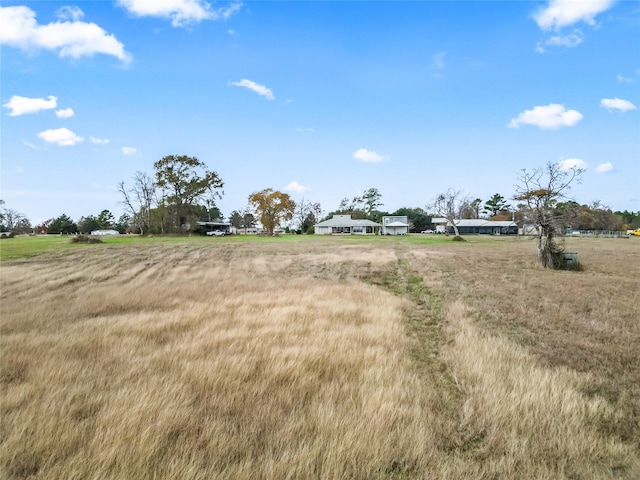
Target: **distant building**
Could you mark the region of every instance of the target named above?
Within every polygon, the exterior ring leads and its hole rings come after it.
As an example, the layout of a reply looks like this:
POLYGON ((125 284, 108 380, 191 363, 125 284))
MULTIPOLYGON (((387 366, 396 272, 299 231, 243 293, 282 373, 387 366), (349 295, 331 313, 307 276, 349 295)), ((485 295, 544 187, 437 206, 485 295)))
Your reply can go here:
POLYGON ((382 235, 406 235, 409 229, 408 218, 407 216, 384 216, 382 220, 382 235))
POLYGON ((257 235, 261 233, 262 229, 257 227, 237 228, 232 226, 230 229, 230 233, 237 235, 257 235))
MULTIPOLYGON (((463 219, 461 220, 455 220, 456 225, 460 234, 482 234, 505 235, 518 235, 518 227, 516 223, 511 221, 491 221, 484 219, 463 219)), ((450 222, 447 225, 447 233, 454 234, 454 229, 450 222)))
POLYGON ((102 230, 97 230, 91 231, 91 235, 99 236, 110 235, 117 235, 121 234, 118 231, 110 229, 100 229, 102 230))
POLYGON ((335 215, 330 219, 314 225, 314 234, 344 235, 361 234, 359 235, 374 234, 372 235, 379 234, 382 226, 381 224, 368 220, 360 219, 352 219, 350 215, 335 215))
POLYGON ((433 230, 437 233, 442 234, 446 233, 446 229, 448 222, 449 221, 445 218, 441 217, 434 217, 432 218, 432 222, 433 230))

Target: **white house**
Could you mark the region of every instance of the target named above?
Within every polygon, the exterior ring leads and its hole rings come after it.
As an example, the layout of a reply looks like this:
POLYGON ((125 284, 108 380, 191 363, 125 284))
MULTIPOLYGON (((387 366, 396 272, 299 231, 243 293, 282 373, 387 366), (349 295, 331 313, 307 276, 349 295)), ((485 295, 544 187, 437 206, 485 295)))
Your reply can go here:
POLYGON ((361 219, 352 219, 350 215, 335 215, 330 219, 314 225, 314 234, 340 234, 344 235, 359 234, 363 235, 368 234, 379 234, 382 225, 373 221, 361 219))
POLYGON ((408 218, 407 216, 384 216, 382 220, 382 235, 406 235, 409 229, 408 218))

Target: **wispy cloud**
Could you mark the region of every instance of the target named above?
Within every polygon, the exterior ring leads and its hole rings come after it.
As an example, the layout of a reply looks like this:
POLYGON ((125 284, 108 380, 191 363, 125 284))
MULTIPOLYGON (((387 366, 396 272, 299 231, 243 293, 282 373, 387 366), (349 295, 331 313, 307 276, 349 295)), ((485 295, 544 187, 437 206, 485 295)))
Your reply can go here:
POLYGON ((271 101, 275 99, 275 97, 270 89, 263 85, 257 83, 253 81, 246 79, 241 79, 240 81, 232 82, 232 85, 246 88, 266 98, 271 101))
POLYGON ((79 7, 75 6, 64 6, 55 11, 59 19, 64 20, 78 21, 84 17, 84 13, 79 7))
POLYGON ((55 109, 57 106, 57 97, 53 96, 49 96, 48 99, 40 98, 31 98, 13 95, 8 102, 2 106, 11 110, 8 114, 10 116, 19 116, 25 114, 36 113, 42 110, 55 109))
POLYGON ((42 147, 40 147, 29 142, 23 139, 22 142, 22 144, 30 148, 38 150, 42 147))
POLYGON ((354 159, 362 162, 369 163, 378 163, 382 161, 390 159, 390 156, 383 156, 374 151, 363 148, 359 148, 361 149, 356 150, 352 155, 354 159))
POLYGON ((84 139, 76 134, 72 131, 66 128, 61 128, 57 129, 49 129, 42 132, 38 134, 38 137, 48 143, 52 143, 61 146, 73 146, 84 141, 84 139))
POLYGON ((626 77, 621 74, 618 74, 616 77, 618 83, 632 83, 634 79, 626 77))
POLYGON ((627 100, 615 98, 613 99, 602 99, 600 105, 601 106, 608 109, 609 111, 614 110, 618 110, 624 112, 637 109, 637 107, 631 102, 627 100))
POLYGON ((550 104, 545 106, 537 106, 530 110, 526 110, 519 114, 516 118, 512 119, 507 126, 510 128, 518 128, 522 125, 531 125, 536 126, 542 129, 554 129, 567 126, 572 126, 579 122, 584 117, 581 113, 575 110, 567 110, 562 104, 550 104))
POLYGON ((70 118, 74 116, 74 112, 72 108, 65 108, 67 109, 62 109, 55 111, 56 116, 59 118, 70 118))
POLYGON ((131 61, 131 56, 125 51, 124 46, 113 34, 109 34, 95 23, 88 23, 78 20, 82 15, 82 11, 76 7, 63 8, 58 11, 59 20, 45 25, 37 24, 35 12, 26 6, 12 6, 10 7, 0 7, 0 43, 27 51, 36 51, 42 49, 56 51, 60 57, 70 57, 75 59, 96 54, 112 55, 124 63, 131 61))
POLYGON ((117 4, 138 17, 150 16, 171 19, 173 27, 183 27, 206 20, 225 20, 240 10, 242 6, 242 2, 235 2, 220 8, 213 8, 209 2, 202 0, 118 0, 117 4))
POLYGON ((546 53, 546 47, 556 47, 575 48, 583 42, 583 33, 579 30, 574 30, 574 32, 570 34, 564 35, 558 35, 552 36, 547 39, 543 42, 538 42, 535 50, 539 53, 546 53))
POLYGON ((559 35, 553 36, 546 40, 545 44, 549 46, 558 46, 570 48, 573 48, 579 45, 583 42, 583 33, 579 30, 575 30, 572 34, 564 35, 559 35))
POLYGON ((445 61, 447 54, 446 52, 438 52, 432 56, 432 66, 436 69, 440 70, 444 68, 445 66, 445 61))
POLYGON ((91 143, 101 145, 105 145, 109 143, 109 140, 107 139, 102 139, 91 136, 90 135, 89 139, 91 143))
POLYGON ((309 187, 300 184, 296 181, 292 181, 286 186, 284 188, 285 191, 290 191, 296 193, 302 193, 309 190, 309 187))
POLYGON ((301 132, 306 132, 311 133, 315 131, 313 128, 296 127, 296 131, 301 132))
POLYGON ((567 170, 578 169, 585 170, 588 168, 588 164, 584 160, 576 158, 570 158, 559 162, 560 169, 567 171, 567 170))
POLYGON ((586 23, 591 26, 596 26, 595 17, 613 6, 615 0, 586 0, 582 1, 572 0, 550 0, 547 5, 532 16, 540 28, 544 30, 555 30, 581 22, 586 23))
POLYGON ((121 148, 121 150, 124 155, 131 156, 136 155, 138 151, 137 148, 128 146, 125 146, 121 148))
POLYGON ((612 163, 611 162, 608 162, 601 164, 596 167, 596 172, 601 173, 608 173, 613 171, 614 167, 612 163))

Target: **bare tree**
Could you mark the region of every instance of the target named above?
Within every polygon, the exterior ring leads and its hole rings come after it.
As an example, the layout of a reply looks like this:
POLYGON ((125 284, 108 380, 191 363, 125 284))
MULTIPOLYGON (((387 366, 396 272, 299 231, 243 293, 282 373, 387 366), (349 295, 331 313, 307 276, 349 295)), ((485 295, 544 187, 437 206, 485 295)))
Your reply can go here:
POLYGON ((156 185, 152 178, 145 173, 138 171, 133 178, 133 188, 127 189, 123 180, 118 185, 118 191, 123 195, 123 201, 121 202, 126 208, 132 219, 132 223, 140 230, 140 234, 144 235, 145 230, 149 229, 151 225, 151 211, 155 202, 156 185))
POLYGON ((0 231, 12 231, 16 233, 29 233, 32 229, 29 219, 23 214, 16 211, 16 210, 4 208, 5 202, 0 199, 0 231))
POLYGON ((476 219, 480 218, 480 207, 482 200, 478 198, 474 199, 476 200, 470 201, 467 199, 461 202, 459 214, 459 218, 464 219, 476 219))
POLYGON ((449 189, 445 192, 439 194, 429 208, 435 216, 439 216, 447 219, 454 229, 455 238, 460 238, 458 225, 462 216, 462 210, 468 207, 470 203, 468 199, 458 190, 449 189))
POLYGON ((303 200, 296 203, 296 207, 294 213, 294 224, 297 224, 299 229, 302 233, 306 233, 308 229, 312 228, 314 224, 319 222, 322 216, 322 209, 320 203, 303 200))
POLYGON ((530 172, 523 168, 518 178, 514 199, 524 202, 532 214, 534 222, 537 228, 537 251, 539 260, 545 268, 560 268, 563 264, 562 254, 564 250, 562 234, 562 217, 555 207, 559 200, 565 199, 573 181, 579 183, 584 170, 579 168, 563 169, 560 164, 549 163, 543 168, 537 168, 530 172))

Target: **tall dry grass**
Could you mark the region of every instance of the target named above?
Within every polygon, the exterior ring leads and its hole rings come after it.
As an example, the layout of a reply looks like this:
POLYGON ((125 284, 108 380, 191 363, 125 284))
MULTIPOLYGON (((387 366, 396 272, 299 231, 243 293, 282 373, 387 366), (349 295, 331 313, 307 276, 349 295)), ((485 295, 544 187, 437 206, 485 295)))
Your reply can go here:
MULTIPOLYGON (((529 264, 527 246, 517 243, 439 246, 411 245, 400 241, 349 243, 336 239, 311 239, 300 244, 214 242, 93 248, 4 263, 1 268, 1 471, 4 478, 244 478, 248 479, 305 478, 636 478, 640 470, 633 438, 625 437, 625 422, 633 421, 632 385, 621 385, 617 400, 601 393, 605 375, 636 379, 640 371, 631 364, 627 375, 617 371, 616 362, 593 372, 561 359, 544 356, 545 346, 529 336, 542 330, 542 322, 519 319, 504 283, 544 284, 547 273, 529 264), (505 278, 492 281, 498 269, 505 278)), ((612 300, 603 325, 617 324, 617 340, 636 332, 628 321, 635 311, 612 300)), ((615 273, 588 267, 586 271, 561 278, 567 283, 615 273)), ((534 291, 524 308, 556 301, 556 297, 534 291)), ((570 336, 563 342, 578 353, 585 342, 570 336)), ((558 336, 573 327, 556 317, 558 336)), ((632 287, 635 278, 621 272, 618 277, 632 287)))

